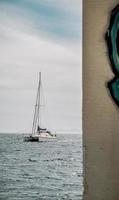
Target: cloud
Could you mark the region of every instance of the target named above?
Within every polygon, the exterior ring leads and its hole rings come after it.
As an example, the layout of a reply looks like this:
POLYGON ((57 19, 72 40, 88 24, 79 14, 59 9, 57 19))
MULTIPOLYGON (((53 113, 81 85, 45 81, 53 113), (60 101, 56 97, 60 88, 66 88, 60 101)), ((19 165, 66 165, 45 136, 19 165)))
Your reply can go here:
MULTIPOLYGON (((29 13, 25 14, 25 10, 30 8, 25 8, 24 5, 15 5, 15 1, 11 0, 12 5, 7 2, 1 5, 0 20, 0 97, 0 118, 1 122, 0 129, 2 131, 29 131, 31 130, 34 105, 38 80, 38 72, 42 71, 42 77, 50 121, 54 129, 61 129, 74 128, 81 129, 81 76, 82 72, 81 65, 82 50, 80 39, 76 38, 70 33, 70 38, 68 33, 61 35, 55 34, 55 32, 50 32, 48 27, 46 28, 47 32, 44 37, 44 24, 53 27, 50 21, 47 22, 47 16, 45 20, 40 15, 41 19, 40 25, 38 28, 36 22, 33 26, 34 18, 34 14, 29 13), (35 31, 30 29, 35 27, 35 31), (21 16, 21 10, 23 15, 21 16)), ((55 3, 50 5, 50 1, 46 0, 43 4, 43 6, 47 5, 56 11, 59 9, 61 13, 64 13, 63 8, 63 0, 60 4, 60 9, 55 3)), ((58 24, 62 17, 58 20, 59 16, 55 19, 58 24)), ((66 18, 64 23, 68 23, 66 18)), ((22 2, 28 2, 27 0, 21 1, 22 2)), ((76 10, 75 6, 71 9, 76 10)), ((29 0, 29 2, 34 2, 29 0)))
POLYGON ((31 0, 19 0, 15 1, 13 0, 9 1, 5 0, 1 3, 0 11, 10 17, 15 18, 23 23, 25 22, 23 21, 27 21, 26 25, 28 29, 37 34, 42 33, 46 37, 50 36, 50 37, 58 39, 67 41, 68 40, 73 40, 75 41, 81 37, 81 10, 79 6, 76 6, 78 1, 75 0, 74 4, 72 0, 69 3, 67 0, 61 1, 52 1, 52 2, 48 0, 43 1, 31 0))

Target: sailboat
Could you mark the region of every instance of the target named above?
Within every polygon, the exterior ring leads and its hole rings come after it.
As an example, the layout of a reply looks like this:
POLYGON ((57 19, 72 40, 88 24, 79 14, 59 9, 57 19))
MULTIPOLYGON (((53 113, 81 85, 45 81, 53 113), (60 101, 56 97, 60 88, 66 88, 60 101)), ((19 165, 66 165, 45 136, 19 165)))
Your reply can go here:
POLYGON ((41 103, 40 105, 41 97, 41 71, 39 74, 39 80, 37 94, 35 108, 34 115, 33 119, 32 132, 30 135, 26 136, 24 136, 24 141, 30 142, 29 141, 33 142, 40 141, 48 139, 54 139, 56 138, 56 134, 52 134, 49 130, 46 129, 48 128, 42 128, 40 123, 41 109, 41 103))

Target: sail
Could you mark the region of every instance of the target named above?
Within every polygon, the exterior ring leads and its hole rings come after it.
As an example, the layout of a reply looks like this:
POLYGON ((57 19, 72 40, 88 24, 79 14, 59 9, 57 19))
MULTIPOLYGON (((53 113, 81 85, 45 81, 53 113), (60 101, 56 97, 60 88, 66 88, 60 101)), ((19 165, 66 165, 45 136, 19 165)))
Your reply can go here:
POLYGON ((46 131, 48 129, 44 128, 41 128, 38 124, 37 131, 39 134, 40 132, 41 131, 46 131))
POLYGON ((40 132, 40 126, 38 124, 37 131, 38 132, 40 132))

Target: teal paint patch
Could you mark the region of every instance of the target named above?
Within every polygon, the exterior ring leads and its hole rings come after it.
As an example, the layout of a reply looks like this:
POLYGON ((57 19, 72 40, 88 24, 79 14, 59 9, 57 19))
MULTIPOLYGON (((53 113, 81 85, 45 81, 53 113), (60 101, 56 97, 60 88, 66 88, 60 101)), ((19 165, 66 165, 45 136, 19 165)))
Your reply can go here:
POLYGON ((113 94, 116 100, 119 102, 119 79, 115 80, 112 84, 111 82, 111 89, 113 92, 113 94))
POLYGON ((108 52, 112 70, 115 76, 111 81, 109 81, 107 85, 109 89, 111 95, 117 106, 119 106, 119 3, 112 11, 110 20, 110 24, 106 34, 106 39, 108 47, 108 52))

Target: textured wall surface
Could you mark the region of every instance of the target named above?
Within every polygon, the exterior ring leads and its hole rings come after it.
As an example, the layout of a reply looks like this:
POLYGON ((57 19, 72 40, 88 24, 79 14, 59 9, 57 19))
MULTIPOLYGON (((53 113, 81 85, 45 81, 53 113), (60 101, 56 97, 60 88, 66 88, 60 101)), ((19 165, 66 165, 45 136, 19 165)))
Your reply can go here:
POLYGON ((108 55, 107 46, 105 40, 105 33, 109 25, 111 10, 116 6, 119 1, 115 0, 84 0, 84 10, 83 23, 84 27, 83 40, 83 102, 83 130, 84 152, 84 183, 85 185, 84 200, 119 200, 119 110, 113 101, 108 90, 105 85, 114 75, 112 72, 108 55))

